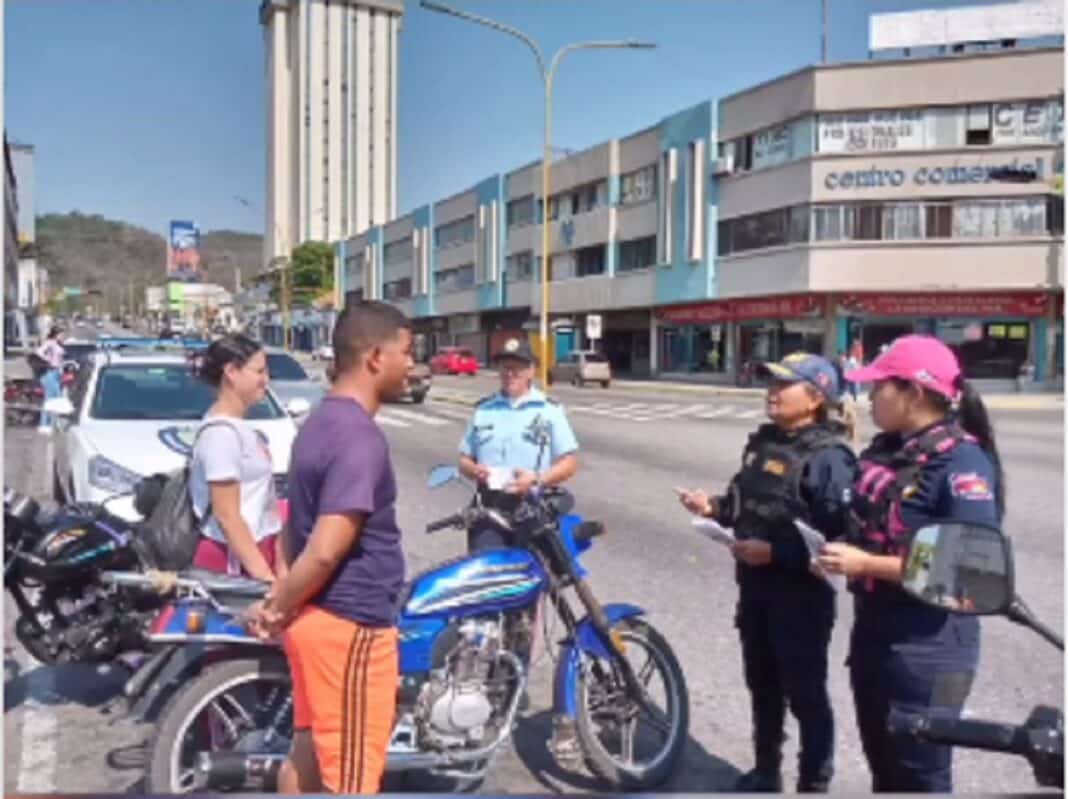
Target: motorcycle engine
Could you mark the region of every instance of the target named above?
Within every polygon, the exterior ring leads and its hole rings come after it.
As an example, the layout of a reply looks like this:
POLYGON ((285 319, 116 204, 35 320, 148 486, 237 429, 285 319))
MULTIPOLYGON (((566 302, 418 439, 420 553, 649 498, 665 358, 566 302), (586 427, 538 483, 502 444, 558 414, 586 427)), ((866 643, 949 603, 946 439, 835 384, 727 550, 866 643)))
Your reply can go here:
POLYGON ((500 625, 497 620, 479 619, 466 619, 453 628, 449 648, 443 654, 441 666, 433 671, 430 678, 423 686, 416 705, 416 720, 424 740, 432 746, 448 747, 480 742, 483 738, 503 695, 508 692, 493 684, 493 678, 500 675, 495 669, 502 646, 500 625))
POLYGON ((80 592, 71 591, 62 596, 40 596, 34 604, 36 608, 35 619, 21 617, 16 624, 16 636, 26 649, 43 662, 103 662, 111 660, 121 649, 130 632, 128 628, 140 622, 137 615, 117 606, 112 599, 94 586, 85 586, 80 592))

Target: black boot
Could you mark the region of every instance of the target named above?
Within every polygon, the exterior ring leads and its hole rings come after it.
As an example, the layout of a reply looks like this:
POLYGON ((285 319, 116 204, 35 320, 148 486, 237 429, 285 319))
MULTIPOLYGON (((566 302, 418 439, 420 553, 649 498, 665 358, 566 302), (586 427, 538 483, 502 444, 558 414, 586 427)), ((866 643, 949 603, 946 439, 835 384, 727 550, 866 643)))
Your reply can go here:
POLYGON ((736 792, 745 793, 782 793, 783 787, 781 772, 777 769, 763 769, 759 767, 742 775, 737 781, 734 787, 736 792))
POLYGON ((830 780, 825 778, 809 779, 802 778, 798 780, 796 788, 796 793, 829 793, 830 780))

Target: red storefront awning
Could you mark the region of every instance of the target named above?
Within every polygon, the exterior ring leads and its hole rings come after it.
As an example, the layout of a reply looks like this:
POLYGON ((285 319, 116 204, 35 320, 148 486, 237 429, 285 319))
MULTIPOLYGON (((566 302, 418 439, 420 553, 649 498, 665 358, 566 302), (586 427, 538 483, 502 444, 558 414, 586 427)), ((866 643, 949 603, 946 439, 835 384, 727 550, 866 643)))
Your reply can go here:
POLYGON ((822 297, 815 295, 778 295, 780 296, 735 299, 675 306, 658 309, 657 316, 660 321, 673 324, 711 324, 734 321, 798 318, 818 314, 822 306, 822 297))
POLYGON ((897 316, 936 317, 1042 317, 1048 312, 1049 294, 1040 292, 978 293, 881 293, 844 295, 838 298, 838 310, 841 315, 860 314, 893 317, 897 316))

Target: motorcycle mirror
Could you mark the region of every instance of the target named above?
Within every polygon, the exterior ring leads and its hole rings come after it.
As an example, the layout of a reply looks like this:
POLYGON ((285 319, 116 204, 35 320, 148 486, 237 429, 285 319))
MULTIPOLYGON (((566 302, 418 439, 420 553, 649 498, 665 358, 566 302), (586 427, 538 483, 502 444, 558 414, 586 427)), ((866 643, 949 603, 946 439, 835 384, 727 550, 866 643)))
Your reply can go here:
POLYGON ((457 467, 449 465, 438 465, 431 469, 428 480, 428 486, 431 488, 437 488, 450 482, 460 476, 457 467))
POLYGON ((924 603, 953 613, 965 615, 1004 615, 1011 607, 1014 597, 1012 557, 1010 541, 998 529, 975 524, 945 523, 929 525, 918 530, 913 536, 907 556, 902 585, 905 592, 924 603))

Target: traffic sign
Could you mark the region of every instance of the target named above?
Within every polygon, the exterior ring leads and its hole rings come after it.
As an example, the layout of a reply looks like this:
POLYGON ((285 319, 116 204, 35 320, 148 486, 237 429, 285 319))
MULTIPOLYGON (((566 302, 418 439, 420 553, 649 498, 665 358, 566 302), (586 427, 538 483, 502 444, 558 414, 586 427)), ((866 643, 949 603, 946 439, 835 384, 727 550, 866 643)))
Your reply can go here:
POLYGON ((586 337, 592 340, 599 340, 602 336, 602 316, 597 314, 590 314, 586 316, 586 337))

